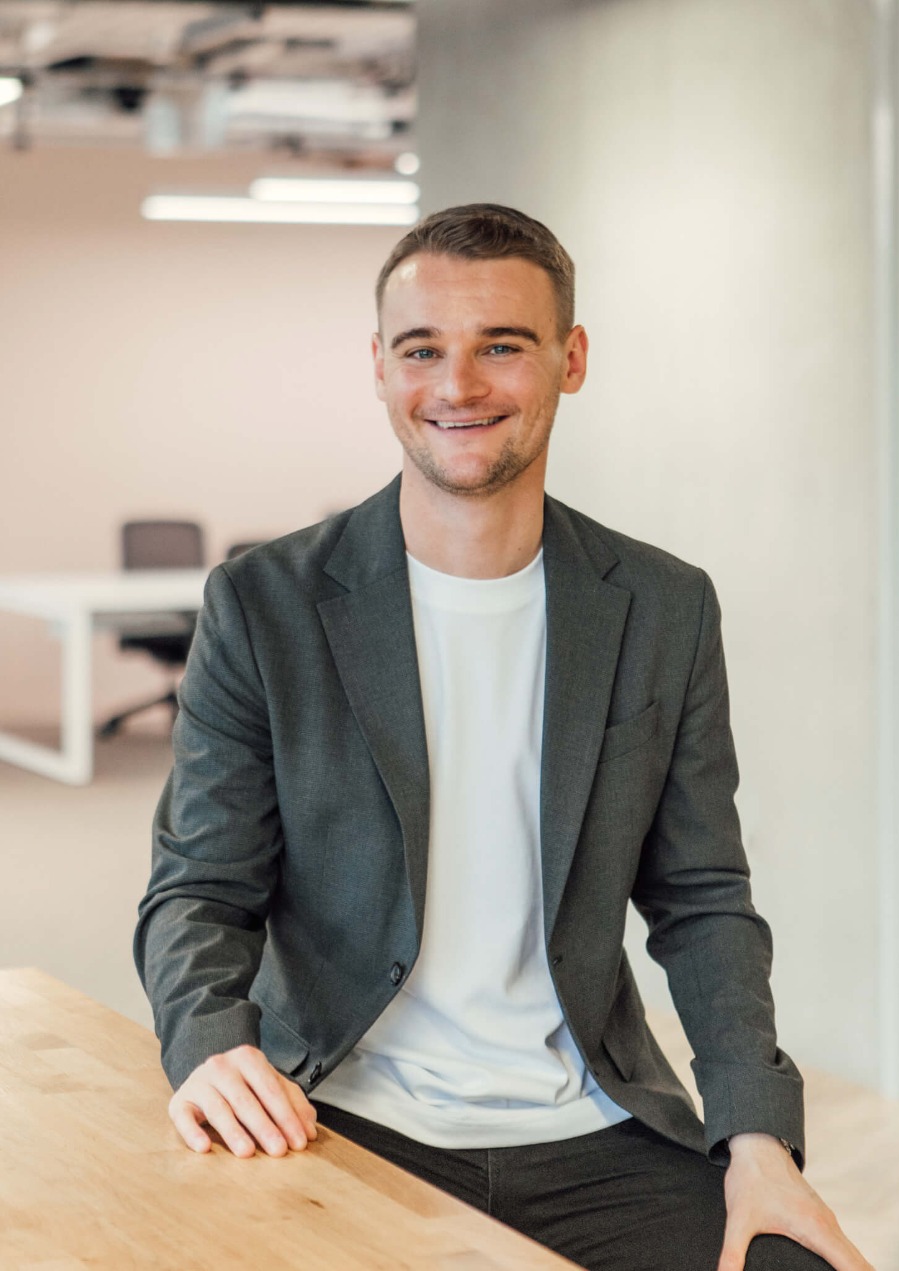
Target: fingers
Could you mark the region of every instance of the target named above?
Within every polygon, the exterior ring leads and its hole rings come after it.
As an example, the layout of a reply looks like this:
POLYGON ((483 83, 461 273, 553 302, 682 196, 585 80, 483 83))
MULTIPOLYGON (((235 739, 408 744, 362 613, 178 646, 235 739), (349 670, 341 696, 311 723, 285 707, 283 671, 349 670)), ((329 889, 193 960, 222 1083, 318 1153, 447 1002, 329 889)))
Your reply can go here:
MULTIPOLYGON (((302 1090, 272 1067, 261 1052, 246 1046, 235 1053, 241 1076, 264 1112, 259 1123, 264 1136, 260 1141, 268 1151, 273 1144, 278 1154, 289 1147, 299 1150, 305 1147, 308 1139, 316 1137, 315 1122, 316 1114, 302 1090)), ((243 1121, 255 1134, 256 1130, 251 1122, 243 1121)), ((250 1108, 251 1114, 255 1114, 255 1108, 250 1108)))
POLYGON ((823 1206, 823 1212, 811 1226, 801 1242, 809 1249, 831 1264, 835 1271, 874 1271, 872 1266, 843 1232, 833 1213, 823 1206))
POLYGON ((302 1150, 316 1135, 316 1112, 301 1089, 275 1070, 259 1049, 242 1046, 222 1054, 213 1056, 195 1070, 175 1093, 169 1105, 169 1115, 184 1142, 195 1151, 204 1152, 211 1149, 211 1137, 201 1128, 204 1122, 216 1130, 229 1150, 237 1156, 248 1157, 254 1154, 257 1142, 270 1156, 283 1156, 289 1149, 302 1150))
POLYGON ((245 1158, 255 1155, 256 1139, 272 1155, 283 1155, 286 1150, 285 1146, 278 1151, 271 1150, 268 1143, 257 1134, 255 1141, 244 1127, 246 1122, 238 1117, 231 1105, 216 1089, 209 1089, 204 1096, 204 1110, 206 1120, 218 1133, 227 1148, 236 1156, 245 1158))
POLYGON ((717 1271, 744 1271, 746 1256, 751 1242, 756 1235, 774 1234, 786 1236, 823 1259, 836 1271, 875 1271, 842 1231, 833 1213, 803 1180, 801 1198, 789 1209, 772 1209, 765 1215, 758 1211, 735 1207, 728 1219, 717 1271))
POLYGON ((748 1248, 754 1233, 747 1228, 742 1222, 729 1218, 726 1225, 722 1250, 716 1271, 744 1271, 745 1261, 748 1248))
POLYGON ((317 1110, 309 1101, 302 1089, 294 1082, 278 1074, 287 1098, 295 1114, 298 1118, 307 1140, 313 1140, 317 1138, 317 1110))
POLYGON ((185 1143, 193 1150, 199 1152, 208 1152, 211 1148, 211 1141, 209 1137, 201 1128, 201 1123, 205 1120, 204 1113, 194 1104, 184 1101, 177 1103, 173 1099, 169 1106, 169 1114, 175 1126, 185 1143))

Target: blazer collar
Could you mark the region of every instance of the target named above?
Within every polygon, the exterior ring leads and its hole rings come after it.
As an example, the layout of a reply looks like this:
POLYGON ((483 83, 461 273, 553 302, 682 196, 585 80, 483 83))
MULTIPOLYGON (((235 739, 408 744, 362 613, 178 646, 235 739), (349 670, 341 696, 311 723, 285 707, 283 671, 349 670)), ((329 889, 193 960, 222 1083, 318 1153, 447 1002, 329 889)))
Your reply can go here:
POLYGON ((324 567, 325 573, 351 591, 363 588, 396 571, 406 569, 406 552, 399 511, 401 476, 397 475, 386 487, 352 510, 343 531, 324 567))
MULTIPOLYGON (((324 571, 348 591, 318 604, 330 648, 351 706, 395 808, 402 829, 407 872, 419 938, 423 929, 430 809, 428 759, 404 540, 399 515, 400 477, 353 511, 324 571)), ((631 594, 604 580, 618 561, 614 550, 593 524, 548 496, 545 500, 543 545, 547 601, 547 648, 540 812, 544 915, 547 938, 552 931, 580 832, 597 766, 631 594)))

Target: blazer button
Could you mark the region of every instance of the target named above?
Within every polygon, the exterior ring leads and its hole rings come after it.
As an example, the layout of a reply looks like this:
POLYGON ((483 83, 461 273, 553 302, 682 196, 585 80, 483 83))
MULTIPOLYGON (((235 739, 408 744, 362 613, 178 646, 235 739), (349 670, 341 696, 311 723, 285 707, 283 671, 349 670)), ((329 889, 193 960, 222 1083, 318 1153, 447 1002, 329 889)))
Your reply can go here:
POLYGON ((390 977, 391 981, 395 986, 399 985, 403 978, 405 973, 405 968, 403 964, 397 962, 393 964, 390 973, 390 977))
POLYGON ((557 954, 552 958, 551 965, 555 967, 559 966, 563 960, 563 954, 557 954))
POLYGON ((316 1062, 309 1075, 309 1083, 310 1085, 318 1081, 321 1076, 322 1070, 322 1066, 321 1062, 316 1062))

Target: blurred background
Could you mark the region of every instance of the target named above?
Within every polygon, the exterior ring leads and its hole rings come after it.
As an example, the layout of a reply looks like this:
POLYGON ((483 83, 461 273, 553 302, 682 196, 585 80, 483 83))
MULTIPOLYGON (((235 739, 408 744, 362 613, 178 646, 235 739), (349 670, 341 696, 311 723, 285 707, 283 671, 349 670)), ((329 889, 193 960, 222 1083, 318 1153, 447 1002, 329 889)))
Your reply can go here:
MULTIPOLYGON (((372 284, 383 259, 417 213, 477 199, 512 203, 548 223, 578 264, 578 315, 593 341, 586 389, 563 403, 551 448, 549 491, 606 523, 705 567, 721 595, 741 777, 740 805, 759 907, 775 930, 774 982, 783 1044, 800 1061, 894 1096, 899 1092, 899 886, 896 859, 897 607, 895 350, 894 5, 853 0, 420 0, 414 3, 247 4, 0 0, 0 454, 0 575, 117 568, 121 522, 146 516, 200 520, 211 565, 236 541, 272 538, 365 498, 399 469, 399 451, 371 385, 372 284), (253 187, 266 177, 388 185, 369 206, 337 189, 325 213, 303 202, 309 187, 253 187)), ((76 789, 0 763, 0 965, 37 964, 145 1023, 150 1017, 130 961, 130 936, 149 865, 149 819, 168 766, 167 716, 150 714, 98 748, 95 782, 76 789)), ((0 612, 0 727, 51 736, 59 715, 59 646, 38 620, 0 612)), ((163 681, 149 659, 123 655, 109 632, 95 637, 93 703, 97 721, 163 681)), ((628 941, 649 1001, 665 1002, 663 979, 642 954, 639 922, 628 941)))

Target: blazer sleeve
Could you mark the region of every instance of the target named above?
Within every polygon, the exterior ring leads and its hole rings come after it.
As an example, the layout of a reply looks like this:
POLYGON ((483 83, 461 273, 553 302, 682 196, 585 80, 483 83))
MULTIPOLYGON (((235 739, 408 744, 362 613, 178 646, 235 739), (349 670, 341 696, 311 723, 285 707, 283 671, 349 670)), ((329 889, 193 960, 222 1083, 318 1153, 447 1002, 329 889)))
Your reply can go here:
POLYGON ((259 967, 265 939, 265 925, 277 877, 283 840, 275 785, 270 728, 264 688, 252 651, 243 609, 228 574, 220 565, 208 578, 204 602, 179 695, 180 710, 173 733, 174 765, 154 818, 151 878, 141 903, 133 948, 137 969, 152 1006, 165 1072, 176 1089, 205 1058, 241 1044, 259 1045, 259 1008, 249 1000, 249 991, 259 967))
POLYGON ((746 859, 734 799, 739 777, 730 726, 727 682, 720 630, 720 609, 710 580, 705 575, 697 643, 665 786, 642 856, 632 899, 649 926, 648 952, 666 971, 672 997, 694 1052, 693 1069, 704 1106, 707 1145, 713 1159, 726 1160, 725 1139, 742 1131, 764 1132, 789 1141, 797 1150, 800 1166, 804 1150, 802 1079, 791 1059, 777 1047, 773 1003, 769 982, 772 952, 770 929, 752 906, 746 859))

